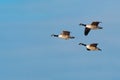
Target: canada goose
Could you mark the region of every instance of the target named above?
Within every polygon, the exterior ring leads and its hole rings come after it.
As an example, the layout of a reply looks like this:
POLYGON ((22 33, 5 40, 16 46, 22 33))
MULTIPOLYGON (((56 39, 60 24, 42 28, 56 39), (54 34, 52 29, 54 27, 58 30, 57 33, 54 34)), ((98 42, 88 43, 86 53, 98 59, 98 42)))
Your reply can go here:
POLYGON ((85 46, 88 51, 93 51, 97 50, 101 51, 101 49, 97 47, 98 43, 94 43, 90 44, 79 43, 79 45, 81 45, 85 46))
POLYGON ((95 21, 90 24, 83 24, 81 23, 78 25, 85 26, 85 28, 84 35, 87 36, 90 31, 91 30, 102 29, 102 27, 98 26, 100 22, 101 23, 102 22, 95 21))
POLYGON ((62 31, 62 33, 58 35, 53 34, 50 36, 58 37, 66 40, 70 39, 74 39, 76 37, 70 36, 70 31, 62 31))

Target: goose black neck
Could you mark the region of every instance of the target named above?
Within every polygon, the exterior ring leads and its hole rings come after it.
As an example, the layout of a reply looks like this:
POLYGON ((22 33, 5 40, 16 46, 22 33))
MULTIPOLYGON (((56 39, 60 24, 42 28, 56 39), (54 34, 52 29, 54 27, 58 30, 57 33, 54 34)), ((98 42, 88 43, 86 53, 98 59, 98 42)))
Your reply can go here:
POLYGON ((85 26, 87 25, 85 24, 79 23, 81 24, 78 25, 85 26))
POLYGON ((54 37, 58 37, 58 35, 53 35, 54 37))
POLYGON ((50 36, 58 37, 58 35, 53 34, 50 36))
POLYGON ((79 45, 81 45, 85 46, 87 45, 83 43, 79 43, 79 45))

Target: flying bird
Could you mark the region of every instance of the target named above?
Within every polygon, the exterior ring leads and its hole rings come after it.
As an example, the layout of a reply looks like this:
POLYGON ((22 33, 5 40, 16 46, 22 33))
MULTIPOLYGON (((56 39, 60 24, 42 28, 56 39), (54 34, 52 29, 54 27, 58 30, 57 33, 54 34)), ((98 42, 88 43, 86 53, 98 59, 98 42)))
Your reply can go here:
POLYGON ((50 36, 61 38, 66 40, 70 39, 74 39, 75 37, 70 35, 70 31, 62 31, 62 33, 58 34, 59 35, 53 34, 50 36))
POLYGON ((92 30, 102 29, 104 27, 100 27, 99 24, 100 23, 102 22, 96 21, 95 21, 90 24, 84 24, 82 23, 78 24, 85 27, 84 34, 86 36, 87 36, 91 29, 92 30))
POLYGON ((98 43, 94 43, 90 44, 79 43, 79 45, 81 45, 85 46, 88 51, 96 51, 97 50, 101 51, 101 49, 97 47, 98 43))

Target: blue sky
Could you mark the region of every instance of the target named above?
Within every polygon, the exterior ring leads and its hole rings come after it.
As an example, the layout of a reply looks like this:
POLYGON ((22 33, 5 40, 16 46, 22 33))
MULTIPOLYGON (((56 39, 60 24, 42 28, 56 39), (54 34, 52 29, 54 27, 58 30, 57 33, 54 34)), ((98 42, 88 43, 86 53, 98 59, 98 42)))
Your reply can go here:
POLYGON ((120 4, 119 6, 120 0, 89 0, 91 1, 85 0, 29 0, 19 0, 21 1, 13 0, 0 0, 0 38, 1 36, 0 43, 0 80, 120 80, 120 51, 119 52, 120 45, 120 38, 119 34, 120 26, 119 28, 120 22, 120 10, 119 12, 120 4), (87 37, 83 35, 84 28, 77 25, 80 23, 90 23, 93 21, 99 21, 103 22, 99 25, 103 27, 103 30, 91 31, 87 37), (56 38, 49 36, 53 33, 59 34, 63 30, 67 30, 71 31, 71 35, 77 37, 73 40, 64 40, 56 38), (78 45, 79 42, 87 43, 91 43, 96 42, 100 44, 98 45, 102 50, 102 52, 98 51, 93 52, 89 52, 83 47, 78 45))

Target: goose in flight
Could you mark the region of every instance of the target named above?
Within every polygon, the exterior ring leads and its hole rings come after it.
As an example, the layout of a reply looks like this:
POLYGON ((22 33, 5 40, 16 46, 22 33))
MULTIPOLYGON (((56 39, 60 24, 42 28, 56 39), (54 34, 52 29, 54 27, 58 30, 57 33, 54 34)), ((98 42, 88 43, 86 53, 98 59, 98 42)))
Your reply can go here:
POLYGON ((102 29, 103 28, 99 26, 99 23, 102 23, 98 21, 95 21, 90 24, 84 24, 82 23, 78 24, 85 27, 84 34, 86 36, 87 36, 91 29, 92 30, 102 29))
POLYGON ((62 31, 62 33, 58 34, 59 35, 53 34, 50 36, 57 37, 67 40, 70 39, 74 39, 75 37, 70 35, 70 31, 62 31))
POLYGON ((96 51, 97 50, 101 51, 101 49, 97 47, 98 43, 94 43, 90 44, 79 43, 79 45, 81 45, 85 46, 88 51, 96 51))

